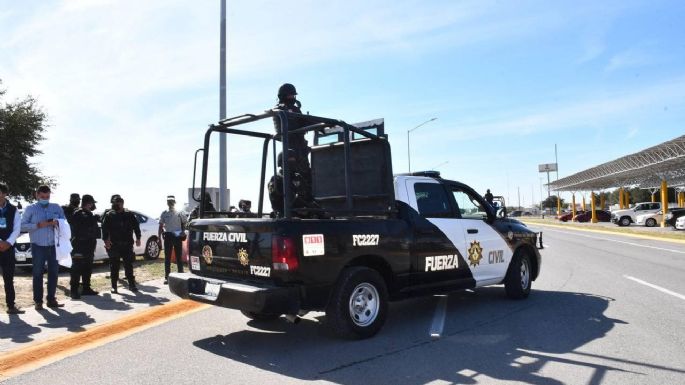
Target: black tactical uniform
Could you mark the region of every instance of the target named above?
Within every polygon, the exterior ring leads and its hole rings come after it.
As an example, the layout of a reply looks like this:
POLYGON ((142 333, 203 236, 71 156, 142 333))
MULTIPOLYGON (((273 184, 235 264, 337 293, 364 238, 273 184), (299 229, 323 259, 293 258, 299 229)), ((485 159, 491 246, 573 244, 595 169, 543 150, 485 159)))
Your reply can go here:
MULTIPOLYGON (((92 272, 94 253, 96 246, 96 241, 100 234, 100 230, 98 226, 97 219, 91 211, 82 207, 73 213, 71 222, 72 240, 72 256, 71 279, 70 283, 72 298, 76 299, 80 297, 79 292, 79 285, 82 278, 83 286, 82 295, 96 295, 97 293, 90 287, 90 280, 92 272)), ((89 195, 84 195, 83 200, 83 204, 92 203, 94 208, 95 200, 89 195)))
MULTIPOLYGON (((14 286, 15 264, 15 250, 14 245, 7 250, 0 253, 0 268, 2 272, 5 294, 5 298, 8 309, 12 309, 16 310, 15 305, 16 294, 14 286)), ((14 230, 15 216, 20 215, 16 207, 6 201, 5 207, 0 210, 0 217, 3 224, 0 228, 0 240, 7 240, 14 230)), ((18 314, 16 312, 12 314, 18 314)))
POLYGON ((123 260, 125 275, 129 285, 129 289, 133 291, 137 291, 133 270, 134 251, 133 248, 134 242, 133 237, 134 233, 137 241, 141 240, 141 232, 138 220, 133 213, 123 208, 123 201, 120 197, 115 199, 115 204, 119 202, 122 204, 121 211, 111 210, 104 215, 102 224, 103 240, 112 242, 108 253, 110 264, 111 280, 113 293, 117 293, 117 284, 119 276, 119 270, 121 261, 123 260))
POLYGON ((63 211, 66 219, 70 226, 72 225, 72 218, 75 211, 79 209, 79 205, 81 200, 79 193, 72 193, 70 196, 70 201, 68 205, 62 206, 63 211))
MULTIPOLYGON (((313 202, 311 189, 312 181, 310 164, 308 158, 310 151, 307 140, 305 138, 305 133, 297 133, 288 136, 289 146, 287 159, 290 171, 290 175, 294 186, 294 198, 293 207, 298 208, 312 206, 313 202)), ((297 94, 295 87, 291 84, 287 83, 280 86, 278 94, 279 102, 274 109, 297 113, 302 113, 300 108, 301 104, 295 97, 297 94)), ((282 211, 282 181, 282 175, 275 175, 269 183, 270 199, 272 203, 272 207, 277 211, 282 211), (280 182, 281 186, 276 187, 280 182), (281 203, 276 203, 280 200, 281 203)), ((288 119, 288 130, 292 131, 307 125, 306 119, 290 117, 288 119)), ((282 135, 280 118, 274 117, 274 125, 277 135, 282 135)), ((282 167, 282 160, 279 160, 279 167, 282 167)))

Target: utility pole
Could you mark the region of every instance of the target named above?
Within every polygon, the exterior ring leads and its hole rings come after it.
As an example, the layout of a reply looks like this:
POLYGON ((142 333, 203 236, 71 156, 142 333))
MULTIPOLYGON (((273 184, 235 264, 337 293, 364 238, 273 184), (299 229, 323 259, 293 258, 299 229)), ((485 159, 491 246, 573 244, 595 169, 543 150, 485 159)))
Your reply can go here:
POLYGON ((408 172, 411 173, 410 148, 410 140, 409 133, 423 126, 424 125, 437 119, 437 118, 434 117, 418 125, 411 129, 407 130, 407 145, 408 165, 408 172))
MULTIPOLYGON (((227 101, 226 98, 226 0, 221 0, 220 47, 220 121, 226 118, 227 101)), ((227 182, 227 158, 226 137, 226 133, 220 133, 219 157, 220 165, 219 174, 220 178, 218 211, 228 211, 227 182)))
POLYGON ((518 202, 518 209, 521 209, 520 191, 520 186, 517 186, 518 202))

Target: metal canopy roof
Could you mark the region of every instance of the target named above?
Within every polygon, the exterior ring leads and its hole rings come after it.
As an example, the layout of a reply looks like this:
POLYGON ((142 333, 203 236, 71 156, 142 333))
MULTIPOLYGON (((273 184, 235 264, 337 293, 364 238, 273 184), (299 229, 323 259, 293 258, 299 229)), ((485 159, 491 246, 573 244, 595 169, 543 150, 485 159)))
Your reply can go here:
POLYGON ((614 187, 637 186, 644 188, 660 188, 661 180, 665 179, 670 187, 685 186, 685 135, 646 149, 588 169, 550 183, 550 187, 556 191, 581 191, 600 190, 614 187))

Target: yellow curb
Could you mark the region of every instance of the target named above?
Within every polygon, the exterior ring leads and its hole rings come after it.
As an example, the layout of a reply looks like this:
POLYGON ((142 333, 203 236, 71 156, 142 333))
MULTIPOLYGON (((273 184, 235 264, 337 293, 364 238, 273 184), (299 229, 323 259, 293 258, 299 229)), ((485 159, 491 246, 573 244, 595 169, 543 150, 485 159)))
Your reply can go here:
POLYGON ((0 355, 0 381, 79 353, 111 342, 163 323, 210 307, 208 305, 186 300, 179 300, 164 305, 158 306, 129 315, 108 323, 92 327, 84 331, 73 334, 35 343, 0 355))
POLYGON ((648 235, 629 233, 622 233, 610 230, 594 229, 588 229, 561 225, 540 223, 538 222, 528 222, 527 225, 535 225, 544 226, 563 229, 568 230, 572 230, 589 232, 607 234, 620 236, 627 237, 631 237, 651 240, 655 240, 681 244, 685 244, 685 239, 682 240, 670 238, 666 238, 648 235))

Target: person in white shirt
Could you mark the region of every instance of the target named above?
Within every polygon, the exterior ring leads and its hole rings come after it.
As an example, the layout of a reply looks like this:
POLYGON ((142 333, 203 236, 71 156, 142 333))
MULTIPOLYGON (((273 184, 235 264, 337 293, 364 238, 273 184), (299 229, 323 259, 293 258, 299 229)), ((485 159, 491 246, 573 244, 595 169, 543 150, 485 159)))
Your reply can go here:
POLYGON ((168 276, 170 275, 172 247, 175 254, 178 273, 183 273, 182 248, 182 242, 186 239, 185 230, 187 223, 187 218, 184 214, 175 210, 175 196, 169 195, 167 199, 168 210, 165 210, 160 216, 158 234, 159 238, 164 240, 165 266, 165 277, 164 284, 168 284, 168 276))
POLYGON ((4 183, 0 183, 0 267, 2 271, 7 309, 7 314, 21 314, 25 312, 18 309, 15 303, 16 295, 13 282, 15 271, 15 253, 14 244, 20 233, 21 227, 21 216, 18 211, 7 199, 9 192, 8 186, 4 183))

